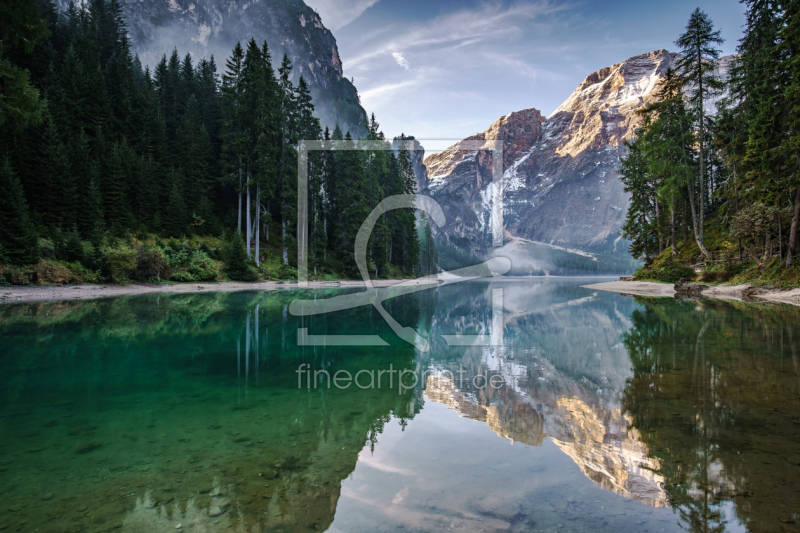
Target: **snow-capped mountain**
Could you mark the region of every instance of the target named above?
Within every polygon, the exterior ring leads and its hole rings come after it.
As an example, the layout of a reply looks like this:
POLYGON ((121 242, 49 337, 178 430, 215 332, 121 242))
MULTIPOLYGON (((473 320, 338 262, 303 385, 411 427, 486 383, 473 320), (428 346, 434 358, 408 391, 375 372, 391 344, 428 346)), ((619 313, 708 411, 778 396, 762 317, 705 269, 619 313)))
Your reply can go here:
POLYGON ((459 151, 459 143, 424 159, 427 173, 420 187, 443 205, 448 221, 440 234, 452 244, 480 256, 485 255, 491 242, 490 217, 492 196, 487 189, 500 186, 503 191, 503 214, 506 233, 523 239, 590 251, 622 251, 620 232, 629 202, 617 172, 625 141, 632 137, 642 118, 635 112, 651 101, 659 81, 678 56, 663 49, 632 58, 590 74, 549 119, 533 108, 515 112, 500 118, 484 132, 468 137, 465 141, 503 141, 503 177, 500 183, 492 184, 491 153, 487 151, 459 151))

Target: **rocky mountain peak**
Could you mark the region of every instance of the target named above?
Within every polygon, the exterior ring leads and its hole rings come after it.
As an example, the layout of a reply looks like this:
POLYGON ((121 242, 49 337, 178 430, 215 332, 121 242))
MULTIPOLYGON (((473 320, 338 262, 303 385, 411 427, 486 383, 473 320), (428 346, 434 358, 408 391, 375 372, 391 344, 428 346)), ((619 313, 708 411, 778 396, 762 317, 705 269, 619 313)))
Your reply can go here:
POLYGON ((662 49, 634 57, 588 75, 567 100, 551 116, 552 124, 559 126, 559 142, 555 149, 560 156, 575 156, 588 148, 598 148, 605 145, 618 146, 623 140, 630 139, 642 119, 635 112, 649 102, 651 95, 668 68, 673 66, 676 55, 662 49))
POLYGON ((545 121, 545 117, 536 108, 530 108, 521 111, 513 112, 496 120, 483 134, 485 140, 503 140, 503 151, 504 169, 510 166, 542 136, 542 125, 545 121))
MULTIPOLYGON (((474 157, 475 150, 464 150, 464 142, 481 141, 494 141, 501 140, 503 144, 503 168, 509 167, 542 136, 542 128, 545 118, 535 107, 508 114, 499 118, 482 133, 477 133, 449 147, 444 151, 428 156, 424 161, 430 181, 436 181, 440 184, 460 162, 467 158, 474 157)), ((487 152, 479 152, 480 167, 485 171, 477 176, 477 186, 481 187, 490 175, 491 154, 487 152)))
POLYGON ((490 203, 487 189, 491 181, 491 154, 486 150, 462 150, 464 141, 503 140, 503 207, 506 232, 512 237, 575 249, 624 252, 624 245, 617 249, 628 201, 617 173, 620 157, 624 152, 623 141, 632 137, 642 118, 635 112, 651 101, 659 81, 674 63, 676 55, 662 49, 636 56, 589 74, 563 104, 547 119, 536 109, 530 108, 500 117, 485 132, 475 134, 424 160, 428 176, 428 192, 447 207, 448 226, 440 234, 452 244, 477 255, 486 253, 490 203))

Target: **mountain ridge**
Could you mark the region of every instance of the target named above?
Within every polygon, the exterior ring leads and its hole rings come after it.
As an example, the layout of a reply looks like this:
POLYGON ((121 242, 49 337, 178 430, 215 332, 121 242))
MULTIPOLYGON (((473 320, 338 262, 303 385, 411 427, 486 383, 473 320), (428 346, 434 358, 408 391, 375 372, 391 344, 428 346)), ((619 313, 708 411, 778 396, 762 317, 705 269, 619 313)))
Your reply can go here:
MULTIPOLYGON (((534 108, 513 112, 498 119, 484 132, 474 134, 464 140, 503 140, 503 177, 500 185, 504 192, 504 219, 506 231, 511 235, 534 241, 594 252, 622 252, 620 232, 629 201, 617 173, 618 160, 624 152, 624 141, 632 137, 641 120, 636 111, 652 101, 655 87, 668 68, 673 67, 677 55, 662 49, 635 56, 589 74, 548 119, 534 108)), ((490 153, 485 150, 466 152, 458 150, 462 141, 424 159, 427 172, 420 189, 443 203, 449 221, 437 234, 449 243, 478 256, 485 256, 491 243, 489 236, 489 204, 486 191, 491 185, 490 153)))

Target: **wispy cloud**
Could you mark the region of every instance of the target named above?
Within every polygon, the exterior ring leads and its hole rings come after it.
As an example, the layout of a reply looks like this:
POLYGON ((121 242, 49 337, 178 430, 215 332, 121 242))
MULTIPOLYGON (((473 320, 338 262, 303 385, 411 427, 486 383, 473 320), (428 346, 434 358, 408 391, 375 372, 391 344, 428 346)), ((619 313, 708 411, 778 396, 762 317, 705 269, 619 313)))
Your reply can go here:
POLYGON ((394 37, 370 43, 364 41, 361 55, 345 59, 345 68, 352 68, 377 57, 398 53, 408 58, 407 51, 419 54, 428 55, 440 52, 439 47, 459 45, 463 43, 478 45, 489 42, 508 42, 520 37, 526 32, 535 29, 535 18, 570 9, 569 4, 554 4, 548 1, 517 4, 509 6, 498 4, 485 4, 475 9, 465 9, 445 14, 422 23, 397 28, 394 37))
POLYGON ((306 0, 306 4, 316 10, 322 19, 324 25, 331 30, 337 30, 349 24, 358 18, 366 10, 375 4, 380 0, 306 0))
POLYGON ((361 101, 366 109, 372 109, 384 99, 396 91, 403 89, 408 89, 414 86, 422 84, 422 76, 412 79, 397 83, 387 83, 373 87, 361 93, 360 94, 361 101))
MULTIPOLYGON (((336 35, 346 74, 354 77, 365 109, 376 113, 386 132, 392 136, 403 130, 420 138, 453 136, 460 138, 484 129, 498 117, 513 111, 534 107, 547 114, 558 107, 589 73, 639 54, 670 45, 686 23, 682 9, 690 13, 691 0, 677 0, 672 4, 655 3, 644 8, 632 0, 444 0, 422 2, 400 2, 384 0, 336 35)), ((707 0, 706 5, 716 5, 721 17, 739 3, 735 0, 707 0)), ((308 0, 312 4, 335 0, 308 0)))
POLYGON ((410 65, 408 61, 403 57, 402 53, 398 52, 392 52, 392 55, 398 64, 406 70, 410 70, 410 65))

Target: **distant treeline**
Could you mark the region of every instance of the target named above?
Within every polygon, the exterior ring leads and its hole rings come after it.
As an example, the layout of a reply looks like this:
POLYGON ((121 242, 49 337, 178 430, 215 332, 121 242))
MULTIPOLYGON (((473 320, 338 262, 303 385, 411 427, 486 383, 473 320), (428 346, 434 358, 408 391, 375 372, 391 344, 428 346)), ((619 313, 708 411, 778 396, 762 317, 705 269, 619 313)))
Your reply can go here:
POLYGON ((670 69, 660 83, 656 101, 640 111, 644 122, 621 165, 621 176, 632 199, 623 233, 631 243, 631 253, 649 262, 660 254, 659 264, 673 261, 685 263, 746 257, 765 263, 777 255, 786 269, 790 267, 797 250, 797 233, 800 216, 800 12, 800 2, 747 0, 745 33, 724 74, 720 72, 718 45, 724 42, 707 14, 698 9, 692 13, 685 31, 676 41, 681 53, 675 69, 670 69))
MULTIPOLYGON (((292 267, 297 255, 297 185, 298 145, 301 140, 351 140, 350 133, 320 127, 306 80, 301 76, 293 83, 292 64, 285 54, 275 70, 267 43, 252 41, 234 48, 220 77, 213 57, 198 60, 174 51, 151 70, 132 55, 119 0, 92 0, 61 12, 52 0, 3 1, 0 11, 0 201, 0 263, 31 264, 39 260, 39 239, 67 234, 97 244, 119 237, 148 234, 172 237, 242 232, 248 256, 258 265, 270 232, 279 232, 281 262, 292 267)), ((407 148, 392 152, 373 115, 366 138, 383 142, 387 150, 309 153, 308 234, 309 269, 339 269, 349 276, 359 275, 352 255, 356 233, 369 212, 387 195, 414 194, 413 169, 407 148)), ((395 209, 377 223, 369 247, 370 269, 381 276, 392 264, 404 274, 432 269, 430 249, 424 253, 428 264, 419 266, 420 250, 414 212, 395 209)))

